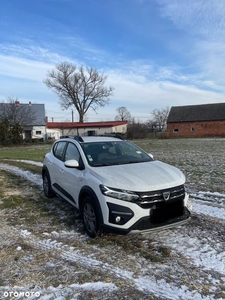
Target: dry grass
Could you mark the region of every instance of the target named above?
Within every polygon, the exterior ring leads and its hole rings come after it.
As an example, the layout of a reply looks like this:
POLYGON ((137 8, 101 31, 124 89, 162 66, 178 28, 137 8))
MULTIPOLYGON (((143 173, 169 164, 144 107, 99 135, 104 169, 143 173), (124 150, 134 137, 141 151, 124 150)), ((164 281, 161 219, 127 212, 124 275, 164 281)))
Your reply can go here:
MULTIPOLYGON (((159 281, 163 279, 172 286, 186 286, 190 291, 195 290, 203 297, 214 294, 216 299, 224 298, 224 282, 221 275, 213 271, 204 270, 194 265, 189 257, 166 246, 150 236, 123 236, 108 234, 94 240, 90 239, 84 234, 82 222, 75 214, 73 207, 66 202, 58 198, 46 199, 38 187, 26 181, 4 171, 0 171, 0 270, 0 295, 8 287, 15 287, 37 291, 50 295, 49 287, 55 287, 63 298, 66 290, 67 299, 112 299, 150 299, 165 300, 165 296, 161 298, 159 294, 146 292, 137 288, 136 283, 139 278, 153 278, 159 281), (80 285, 90 282, 97 282, 99 281, 107 283, 113 282, 118 289, 110 293, 106 290, 90 291, 70 287, 75 283, 80 285), (28 231, 28 235, 22 233, 28 231)), ((220 150, 212 146, 214 153, 210 157, 210 152, 207 148, 208 141, 198 141, 202 144, 197 145, 194 141, 181 141, 178 150, 178 141, 159 140, 155 141, 136 141, 146 150, 153 153, 156 159, 160 159, 182 167, 187 176, 189 188, 196 187, 198 182, 200 187, 205 187, 206 191, 211 185, 217 192, 225 173, 220 165, 222 161, 218 154, 220 150), (211 168, 211 177, 209 181, 206 164, 207 160, 214 161, 214 164, 211 168), (204 150, 207 157, 203 157, 204 150), (181 154, 179 149, 183 149, 181 154), (205 185, 209 182, 210 186, 205 185)), ((186 232, 208 240, 209 245, 213 245, 215 239, 222 241, 222 226, 220 221, 217 222, 213 219, 194 216, 192 223, 185 226, 186 232)), ((33 167, 17 162, 16 165, 28 169, 33 172, 39 172, 39 168, 33 167)), ((29 159, 36 153, 38 149, 31 149, 29 159)), ((217 142, 217 146, 221 147, 221 142, 217 142)), ((51 299, 58 297, 53 295, 51 299)))

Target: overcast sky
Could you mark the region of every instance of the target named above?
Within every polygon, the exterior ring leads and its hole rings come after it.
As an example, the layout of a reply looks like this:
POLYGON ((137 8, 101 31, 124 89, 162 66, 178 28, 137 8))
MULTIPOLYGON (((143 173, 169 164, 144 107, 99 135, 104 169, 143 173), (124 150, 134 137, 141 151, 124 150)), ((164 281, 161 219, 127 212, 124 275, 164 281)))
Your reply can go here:
MULTIPOLYGON (((63 0, 0 0, 0 100, 10 97, 18 98, 22 103, 44 103, 47 116, 55 121, 71 121, 71 109, 62 111, 57 96, 43 84, 47 71, 54 69, 55 65, 64 61, 95 68, 101 73, 107 75, 106 85, 115 87, 114 94, 109 105, 103 108, 98 109, 97 114, 89 110, 86 121, 105 121, 114 120, 117 113, 116 109, 121 106, 125 106, 137 121, 143 122, 151 118, 152 110, 175 106, 209 103, 225 102, 225 0, 63 0)), ((78 115, 74 113, 75 121, 79 120, 78 115)))

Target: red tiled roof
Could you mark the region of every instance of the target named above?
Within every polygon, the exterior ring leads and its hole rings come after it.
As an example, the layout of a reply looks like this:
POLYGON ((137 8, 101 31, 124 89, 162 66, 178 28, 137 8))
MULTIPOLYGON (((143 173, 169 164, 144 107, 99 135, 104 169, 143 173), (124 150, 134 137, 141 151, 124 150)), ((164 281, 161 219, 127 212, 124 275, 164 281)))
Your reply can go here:
POLYGON ((87 122, 83 123, 77 122, 47 122, 46 124, 47 128, 52 129, 59 128, 81 128, 100 127, 112 127, 116 126, 125 125, 129 122, 126 121, 107 121, 103 122, 87 122))

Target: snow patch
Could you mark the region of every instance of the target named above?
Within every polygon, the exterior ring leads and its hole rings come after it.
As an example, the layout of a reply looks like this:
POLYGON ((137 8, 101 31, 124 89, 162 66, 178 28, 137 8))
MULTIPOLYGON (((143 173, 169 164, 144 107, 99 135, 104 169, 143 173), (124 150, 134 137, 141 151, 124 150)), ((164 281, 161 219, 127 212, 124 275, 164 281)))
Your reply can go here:
POLYGON ((35 174, 31 172, 21 169, 15 166, 13 166, 6 164, 0 163, 0 169, 7 171, 23 178, 41 187, 42 187, 42 179, 41 175, 35 174))

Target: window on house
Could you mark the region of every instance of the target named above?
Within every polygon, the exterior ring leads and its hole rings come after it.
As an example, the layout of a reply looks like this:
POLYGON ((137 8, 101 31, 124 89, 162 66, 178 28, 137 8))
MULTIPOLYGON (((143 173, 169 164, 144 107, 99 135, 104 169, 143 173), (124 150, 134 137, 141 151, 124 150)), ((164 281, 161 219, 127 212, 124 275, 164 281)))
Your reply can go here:
POLYGON ((174 134, 175 133, 179 132, 179 129, 175 128, 176 129, 173 129, 174 134))
POLYGON ((41 135, 41 131, 36 131, 36 135, 41 135))
POLYGON ((87 130, 87 135, 90 136, 95 136, 95 131, 93 130, 89 130, 88 132, 87 130))

